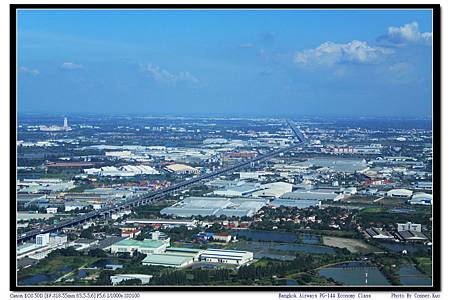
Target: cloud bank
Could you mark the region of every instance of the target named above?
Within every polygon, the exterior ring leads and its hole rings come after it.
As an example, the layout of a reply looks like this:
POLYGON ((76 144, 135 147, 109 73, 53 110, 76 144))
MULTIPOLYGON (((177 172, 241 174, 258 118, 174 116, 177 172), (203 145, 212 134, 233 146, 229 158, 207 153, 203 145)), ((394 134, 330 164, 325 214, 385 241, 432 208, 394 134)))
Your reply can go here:
POLYGON ((151 63, 146 66, 141 66, 142 69, 148 74, 156 81, 162 83, 172 83, 172 84, 184 82, 196 84, 200 82, 197 78, 188 72, 184 71, 174 74, 157 66, 153 66, 151 63))
POLYGON ((378 62, 388 55, 393 53, 393 51, 389 49, 381 47, 373 47, 368 45, 365 41, 354 40, 346 44, 342 44, 331 42, 326 42, 314 49, 308 49, 295 53, 294 62, 303 65, 321 65, 330 66, 340 64, 373 64, 378 62))

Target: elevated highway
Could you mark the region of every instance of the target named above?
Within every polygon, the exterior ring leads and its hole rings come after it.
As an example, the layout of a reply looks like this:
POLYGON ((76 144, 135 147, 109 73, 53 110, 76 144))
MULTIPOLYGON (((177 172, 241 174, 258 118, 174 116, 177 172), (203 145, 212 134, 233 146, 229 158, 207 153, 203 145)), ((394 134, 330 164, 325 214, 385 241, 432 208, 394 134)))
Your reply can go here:
POLYGON ((98 210, 93 211, 76 217, 72 219, 63 221, 57 224, 46 226, 40 229, 29 231, 17 237, 17 242, 20 243, 33 238, 38 234, 54 232, 62 229, 66 227, 70 227, 76 225, 99 218, 107 217, 114 213, 124 210, 143 205, 151 204, 156 202, 162 198, 176 192, 189 187, 205 180, 210 180, 216 177, 239 169, 245 166, 263 161, 298 147, 304 143, 305 139, 304 135, 299 131, 291 121, 287 121, 298 141, 290 146, 275 150, 265 154, 259 155, 257 157, 240 162, 229 167, 223 168, 191 179, 176 183, 168 187, 137 196, 125 202, 98 210))

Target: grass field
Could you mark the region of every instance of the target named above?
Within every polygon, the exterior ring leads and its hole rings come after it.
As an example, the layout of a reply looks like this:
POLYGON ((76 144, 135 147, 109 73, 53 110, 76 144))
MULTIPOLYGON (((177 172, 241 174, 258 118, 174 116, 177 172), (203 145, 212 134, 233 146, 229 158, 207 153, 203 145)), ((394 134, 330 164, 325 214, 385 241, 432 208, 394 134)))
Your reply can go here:
POLYGON ((417 268, 427 275, 431 277, 432 275, 432 262, 431 257, 415 257, 415 260, 417 264, 417 268))

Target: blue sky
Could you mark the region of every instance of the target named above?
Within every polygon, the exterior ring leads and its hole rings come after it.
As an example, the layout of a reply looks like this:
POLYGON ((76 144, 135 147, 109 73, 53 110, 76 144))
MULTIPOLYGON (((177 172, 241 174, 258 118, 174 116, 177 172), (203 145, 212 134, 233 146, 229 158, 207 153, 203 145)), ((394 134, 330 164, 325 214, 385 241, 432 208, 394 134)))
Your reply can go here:
POLYGON ((246 10, 158 10, 105 10, 101 11, 35 10, 23 10, 18 12, 18 112, 66 113, 142 114, 291 116, 358 116, 431 117, 431 70, 432 12, 424 10, 269 10, 264 11, 246 10))

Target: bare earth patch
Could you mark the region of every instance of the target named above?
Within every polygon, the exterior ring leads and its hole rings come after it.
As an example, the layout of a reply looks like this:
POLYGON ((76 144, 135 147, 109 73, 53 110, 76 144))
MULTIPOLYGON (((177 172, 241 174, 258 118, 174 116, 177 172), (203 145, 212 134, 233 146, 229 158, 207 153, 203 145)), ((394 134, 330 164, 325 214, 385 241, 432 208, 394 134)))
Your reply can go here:
POLYGON ((327 236, 323 236, 323 244, 327 246, 335 247, 340 248, 344 248, 348 250, 353 253, 367 253, 380 251, 380 250, 362 241, 356 239, 327 236))

